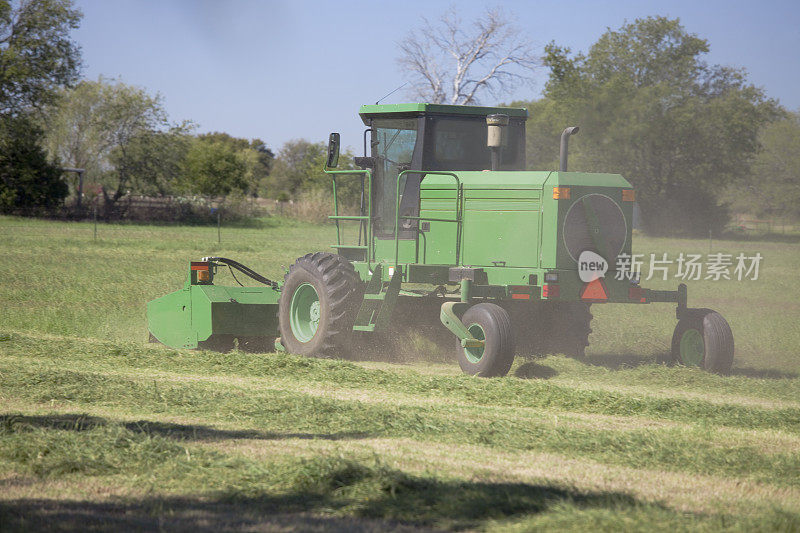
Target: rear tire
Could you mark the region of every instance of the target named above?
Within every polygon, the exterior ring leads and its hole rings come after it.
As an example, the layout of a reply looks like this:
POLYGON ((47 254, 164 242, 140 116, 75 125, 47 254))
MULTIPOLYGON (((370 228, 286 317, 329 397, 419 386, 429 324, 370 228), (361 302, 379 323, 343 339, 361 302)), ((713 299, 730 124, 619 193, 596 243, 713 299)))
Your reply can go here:
POLYGON ((458 361, 463 372, 470 375, 477 375, 481 377, 496 377, 505 376, 511 368, 514 357, 513 334, 509 315, 502 307, 491 303, 482 303, 470 307, 464 314, 461 320, 474 336, 485 341, 483 348, 462 348, 460 339, 456 339, 458 361))
POLYGON ((279 302, 279 319, 282 344, 288 352, 301 355, 343 355, 349 350, 352 337, 352 329, 360 300, 359 293, 362 284, 351 263, 337 254, 318 252, 299 257, 286 275, 279 302))
POLYGON ((673 334, 671 354, 673 362, 686 366, 699 366, 708 371, 721 374, 728 374, 732 367, 734 352, 734 342, 732 332, 728 323, 719 313, 709 309, 689 309, 687 313, 678 323, 673 334))

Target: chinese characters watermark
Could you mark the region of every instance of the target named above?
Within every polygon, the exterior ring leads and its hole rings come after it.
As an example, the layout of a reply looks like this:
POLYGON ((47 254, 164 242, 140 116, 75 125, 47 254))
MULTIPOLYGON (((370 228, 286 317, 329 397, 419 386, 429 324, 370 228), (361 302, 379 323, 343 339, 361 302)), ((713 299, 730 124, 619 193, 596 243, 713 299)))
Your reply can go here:
MULTIPOLYGON (((760 266, 763 256, 759 253, 747 257, 743 252, 737 255, 721 253, 697 254, 685 254, 681 252, 675 259, 669 258, 667 252, 659 255, 653 253, 649 254, 649 265, 645 280, 658 279, 667 280, 670 276, 670 267, 675 265, 676 273, 671 277, 683 280, 752 280, 758 280, 760 266)), ((621 280, 641 279, 645 254, 624 254, 617 255, 615 279, 621 280)))

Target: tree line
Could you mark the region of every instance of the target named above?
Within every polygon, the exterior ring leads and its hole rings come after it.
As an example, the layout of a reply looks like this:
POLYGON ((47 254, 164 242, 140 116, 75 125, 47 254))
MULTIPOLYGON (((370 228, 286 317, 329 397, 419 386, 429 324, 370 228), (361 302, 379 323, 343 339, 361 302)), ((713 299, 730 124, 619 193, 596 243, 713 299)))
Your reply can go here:
MULTIPOLYGON (((548 77, 541 96, 508 104, 528 107, 527 164, 530 169, 557 169, 559 135, 564 126, 579 125, 582 133, 572 141, 570 170, 621 173, 635 185, 645 230, 651 233, 705 234, 722 229, 732 210, 770 217, 800 217, 800 114, 787 110, 748 81, 745 70, 706 63, 709 41, 687 31, 678 19, 656 16, 639 19, 607 31, 583 54, 552 42, 537 54, 527 38, 501 11, 495 9, 468 25, 451 9, 438 20, 412 32, 399 44, 398 64, 408 77, 414 97, 434 103, 480 104, 485 95, 496 100, 529 78, 535 69, 547 69, 548 77)), ((128 195, 196 195, 210 197, 265 197, 285 200, 331 186, 322 170, 326 154, 324 143, 299 139, 286 142, 276 153, 261 139, 242 139, 222 132, 200 134, 192 121, 171 122, 158 95, 116 79, 81 80, 81 48, 69 37, 83 16, 70 0, 0 0, 0 213, 31 207, 46 209, 63 204, 68 195, 77 195, 78 176, 61 170, 66 167, 83 169, 83 192, 87 198, 100 197, 110 207, 128 195)), ((339 165, 352 169, 352 154, 344 153, 339 165)))
MULTIPOLYGON (((104 207, 112 209, 126 195, 162 196, 171 195, 192 195, 221 198, 261 196, 285 200, 329 184, 322 170, 326 153, 325 143, 300 139, 287 142, 275 154, 263 140, 238 138, 223 132, 197 134, 197 125, 188 120, 171 123, 159 95, 115 79, 80 80, 81 58, 80 47, 69 36, 78 26, 83 16, 70 0, 0 0, 0 203, 0 213, 34 209, 45 210, 62 204, 69 194, 75 197, 80 189, 87 201, 102 197, 104 207), (65 167, 83 172, 64 172, 65 167)), ((352 166, 351 153, 342 154, 342 167, 352 166)))

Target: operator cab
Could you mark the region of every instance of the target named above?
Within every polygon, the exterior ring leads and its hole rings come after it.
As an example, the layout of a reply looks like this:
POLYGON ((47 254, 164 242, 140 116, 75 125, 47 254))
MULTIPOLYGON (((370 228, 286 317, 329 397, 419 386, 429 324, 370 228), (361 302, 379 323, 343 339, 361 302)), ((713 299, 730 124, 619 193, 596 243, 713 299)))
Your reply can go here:
MULTIPOLYGON (((356 158, 356 162, 373 168, 373 204, 375 238, 394 239, 397 178, 403 170, 451 171, 479 171, 492 169, 492 152, 487 145, 487 116, 499 114, 508 116, 508 124, 504 129, 496 170, 525 170, 525 122, 528 110, 521 108, 504 108, 426 104, 395 104, 391 105, 365 105, 358 111, 370 135, 370 157, 356 158)), ((410 173, 400 178, 400 210, 403 217, 419 217, 420 185, 423 175, 410 173)), ((415 239, 418 221, 405 219, 400 232, 400 239, 415 239)))

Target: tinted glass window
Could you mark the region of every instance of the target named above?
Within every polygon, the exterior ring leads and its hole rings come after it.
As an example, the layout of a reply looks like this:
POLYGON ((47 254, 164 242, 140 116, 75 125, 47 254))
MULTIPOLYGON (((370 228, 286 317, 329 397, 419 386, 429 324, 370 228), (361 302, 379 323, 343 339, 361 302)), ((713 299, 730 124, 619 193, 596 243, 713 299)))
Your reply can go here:
MULTIPOLYGON (((428 154, 424 168, 430 170, 483 170, 491 168, 491 152, 487 145, 487 126, 484 116, 472 118, 452 117, 432 117, 429 122, 431 128, 428 154)), ((521 123, 513 120, 505 129, 501 157, 501 169, 521 169, 525 164, 521 160, 521 123)))

